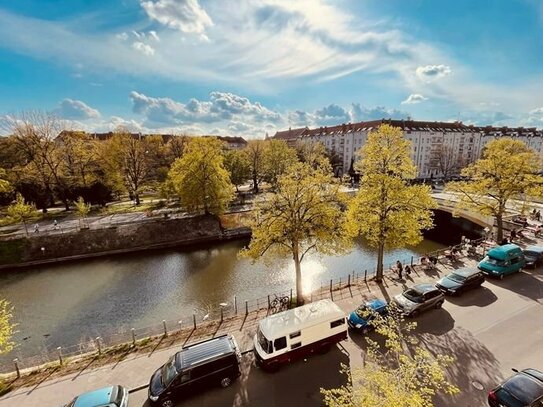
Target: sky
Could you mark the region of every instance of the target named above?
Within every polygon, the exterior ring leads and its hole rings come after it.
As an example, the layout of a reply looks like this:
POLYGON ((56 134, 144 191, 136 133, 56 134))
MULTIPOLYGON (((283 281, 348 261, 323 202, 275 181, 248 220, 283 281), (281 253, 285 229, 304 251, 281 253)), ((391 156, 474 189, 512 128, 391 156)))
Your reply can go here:
POLYGON ((543 128, 543 0, 107 0, 0 0, 0 134, 8 134, 10 124, 25 111, 39 110, 59 116, 69 128, 101 132, 123 127, 135 132, 156 133, 239 135, 249 139, 263 137, 291 127, 314 127, 385 118, 443 121, 460 120, 468 124, 543 128))

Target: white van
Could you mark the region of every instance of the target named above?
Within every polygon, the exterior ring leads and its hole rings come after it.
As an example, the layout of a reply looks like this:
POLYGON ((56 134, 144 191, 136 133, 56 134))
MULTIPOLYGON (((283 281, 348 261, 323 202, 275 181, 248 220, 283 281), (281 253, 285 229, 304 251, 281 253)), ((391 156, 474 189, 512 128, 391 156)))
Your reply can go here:
POLYGON ((347 338, 347 329, 346 316, 342 309, 329 299, 319 301, 269 316, 260 321, 258 331, 254 338, 254 352, 257 363, 268 371, 276 371, 281 364, 315 352, 324 353, 328 351, 331 346, 347 338))

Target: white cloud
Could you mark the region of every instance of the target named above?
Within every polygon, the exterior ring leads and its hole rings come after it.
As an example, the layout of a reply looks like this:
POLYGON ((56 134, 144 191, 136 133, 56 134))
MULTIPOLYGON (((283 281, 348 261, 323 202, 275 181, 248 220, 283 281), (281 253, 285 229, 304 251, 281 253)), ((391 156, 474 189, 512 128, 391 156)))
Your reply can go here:
POLYGON ((161 40, 156 32, 152 30, 148 32, 148 36, 149 38, 154 40, 158 42, 161 40))
POLYGON ((208 13, 199 5, 198 0, 154 0, 152 1, 142 1, 141 5, 151 19, 155 20, 164 25, 182 32, 192 34, 197 34, 206 39, 206 28, 214 25, 208 13))
POLYGON ((451 68, 448 66, 442 64, 440 65, 432 65, 420 66, 416 68, 416 73, 418 77, 424 80, 432 80, 444 77, 451 74, 452 72, 451 68))
POLYGON ((117 33, 116 38, 122 41, 126 41, 128 38, 129 37, 127 33, 125 32, 123 32, 118 34, 117 33))
POLYGON ((420 103, 427 100, 429 99, 423 96, 424 95, 416 94, 410 94, 407 99, 401 102, 401 104, 415 104, 420 103))
POLYGON ((59 115, 61 118, 73 120, 80 120, 95 119, 100 117, 100 114, 98 110, 92 108, 83 102, 79 100, 75 100, 67 98, 62 100, 59 108, 55 110, 55 113, 59 115))
POLYGON ((258 102, 252 102, 248 99, 231 93, 217 92, 211 92, 209 101, 201 101, 193 98, 186 103, 181 103, 169 98, 155 98, 133 91, 130 95, 133 105, 134 112, 145 115, 149 124, 163 125, 168 124, 203 123, 211 123, 238 118, 249 118, 256 123, 262 123, 268 121, 277 121, 282 118, 279 114, 264 107, 258 102))
POLYGON ((150 56, 154 55, 155 51, 155 49, 149 45, 142 42, 135 42, 131 44, 133 48, 146 55, 150 56))

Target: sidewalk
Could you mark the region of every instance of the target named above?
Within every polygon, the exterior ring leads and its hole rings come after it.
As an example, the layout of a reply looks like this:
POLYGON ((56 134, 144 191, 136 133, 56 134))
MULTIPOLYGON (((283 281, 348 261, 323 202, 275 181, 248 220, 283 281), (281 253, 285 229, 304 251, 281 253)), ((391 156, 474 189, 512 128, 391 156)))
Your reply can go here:
MULTIPOLYGON (((121 384, 133 390, 147 384, 153 372, 186 342, 190 343, 203 339, 196 337, 185 338, 177 337, 166 337, 163 341, 171 341, 173 346, 146 354, 128 354, 124 360, 116 363, 93 368, 92 361, 75 373, 59 378, 43 381, 34 387, 18 389, 0 398, 0 407, 9 406, 28 407, 40 405, 48 406, 63 405, 80 393, 113 384, 121 384)), ((379 297, 387 300, 415 283, 433 282, 456 267, 477 265, 475 260, 464 257, 453 265, 443 259, 434 270, 425 271, 420 267, 416 267, 413 273, 404 280, 397 280, 395 275, 387 274, 381 286, 371 282, 358 281, 350 286, 332 292, 333 300, 349 314, 356 305, 368 299, 379 297)), ((221 324, 217 321, 213 321, 215 335, 230 333, 234 335, 243 351, 251 351, 252 341, 259 320, 266 316, 266 309, 251 313, 245 318, 239 317, 228 320, 221 324)), ((324 290, 313 295, 313 301, 323 298, 330 298, 330 291, 324 290)))

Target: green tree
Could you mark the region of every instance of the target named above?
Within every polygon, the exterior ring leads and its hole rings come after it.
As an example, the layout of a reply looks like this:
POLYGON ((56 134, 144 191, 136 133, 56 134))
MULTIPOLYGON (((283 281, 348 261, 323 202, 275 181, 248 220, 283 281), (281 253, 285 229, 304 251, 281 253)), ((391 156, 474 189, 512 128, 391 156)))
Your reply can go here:
POLYGON ((0 168, 0 193, 6 193, 11 192, 12 188, 11 184, 7 178, 7 174, 5 170, 6 169, 0 168))
POLYGON ((264 167, 263 163, 264 153, 266 142, 263 140, 250 140, 244 150, 250 162, 251 170, 251 175, 253 183, 253 189, 255 193, 259 193, 259 185, 262 180, 264 167))
POLYGON ((276 256, 291 256, 294 262, 296 275, 296 292, 298 305, 303 303, 301 264, 306 254, 312 250, 324 254, 339 254, 345 252, 350 245, 341 227, 344 223, 344 210, 345 197, 340 191, 340 186, 329 173, 319 168, 315 169, 305 163, 295 163, 279 178, 276 191, 270 194, 256 204, 252 225, 252 238, 249 246, 240 253, 241 256, 257 259, 265 255, 266 260, 273 261, 276 256))
POLYGON ((308 164, 315 168, 319 166, 331 172, 332 168, 328 154, 325 147, 321 142, 309 141, 298 141, 295 147, 299 160, 308 164))
POLYGON ((190 140, 187 144, 185 154, 174 162, 169 172, 168 177, 170 184, 178 195, 182 203, 189 211, 194 212, 203 209, 205 214, 212 214, 217 215, 223 213, 233 199, 234 193, 228 172, 224 167, 223 144, 218 139, 211 137, 197 137, 190 140))
POLYGON ((81 225, 82 219, 85 224, 86 227, 88 227, 88 224, 86 220, 91 208, 91 204, 85 203, 84 199, 80 196, 75 204, 76 213, 77 213, 79 220, 79 225, 81 229, 82 223, 81 225))
POLYGON ((25 228, 26 236, 28 235, 27 221, 33 218, 36 214, 36 208, 32 205, 26 204, 22 195, 19 192, 16 197, 16 202, 7 208, 8 215, 16 221, 19 222, 23 222, 25 228))
POLYGON ((441 393, 452 395, 459 393, 459 389, 450 383, 446 376, 446 368, 452 364, 454 360, 450 356, 438 354, 433 356, 426 348, 417 345, 412 333, 417 323, 406 323, 398 310, 393 305, 387 317, 374 312, 366 312, 366 317, 372 316, 372 324, 375 328, 376 332, 384 338, 384 345, 380 345, 375 341, 367 337, 368 348, 363 367, 354 369, 351 373, 347 372, 349 377, 348 384, 336 389, 321 390, 326 406, 334 407, 434 407, 433 399, 436 394, 441 393))
POLYGON ((12 312, 13 310, 9 302, 4 299, 0 299, 0 355, 8 352, 12 350, 14 345, 12 341, 12 337, 14 333, 15 325, 13 322, 12 312))
POLYGON ((542 170, 541 160, 537 153, 521 141, 508 138, 500 138, 489 142, 483 151, 482 158, 462 170, 461 175, 470 179, 466 181, 452 182, 446 185, 446 190, 457 194, 459 198, 458 207, 476 211, 484 215, 492 216, 496 219, 498 241, 503 240, 503 217, 507 209, 508 203, 515 199, 521 199, 522 195, 542 196, 543 177, 537 174, 542 170))
POLYGON ((237 193, 239 191, 239 186, 245 183, 251 176, 251 164, 247 156, 246 152, 238 150, 227 150, 224 155, 225 157, 224 161, 224 165, 227 170, 230 174, 231 182, 235 185, 237 193))
POLYGON ((377 248, 378 252, 376 276, 376 281, 381 282, 383 274, 383 257, 385 249, 397 248, 408 244, 413 245, 423 240, 421 230, 432 227, 432 209, 437 206, 431 197, 430 187, 423 185, 409 185, 408 180, 416 176, 416 168, 410 158, 410 142, 403 138, 401 129, 386 125, 381 125, 378 130, 369 134, 367 143, 361 150, 362 160, 355 164, 355 168, 362 176, 359 190, 349 206, 347 214, 347 230, 350 236, 355 237, 361 235, 367 240, 370 246, 377 248))
POLYGON ((263 176, 265 181, 271 184, 273 188, 277 187, 279 177, 285 173, 287 169, 297 161, 296 151, 288 146, 286 142, 282 140, 272 140, 274 139, 265 141, 266 143, 262 159, 263 176))

